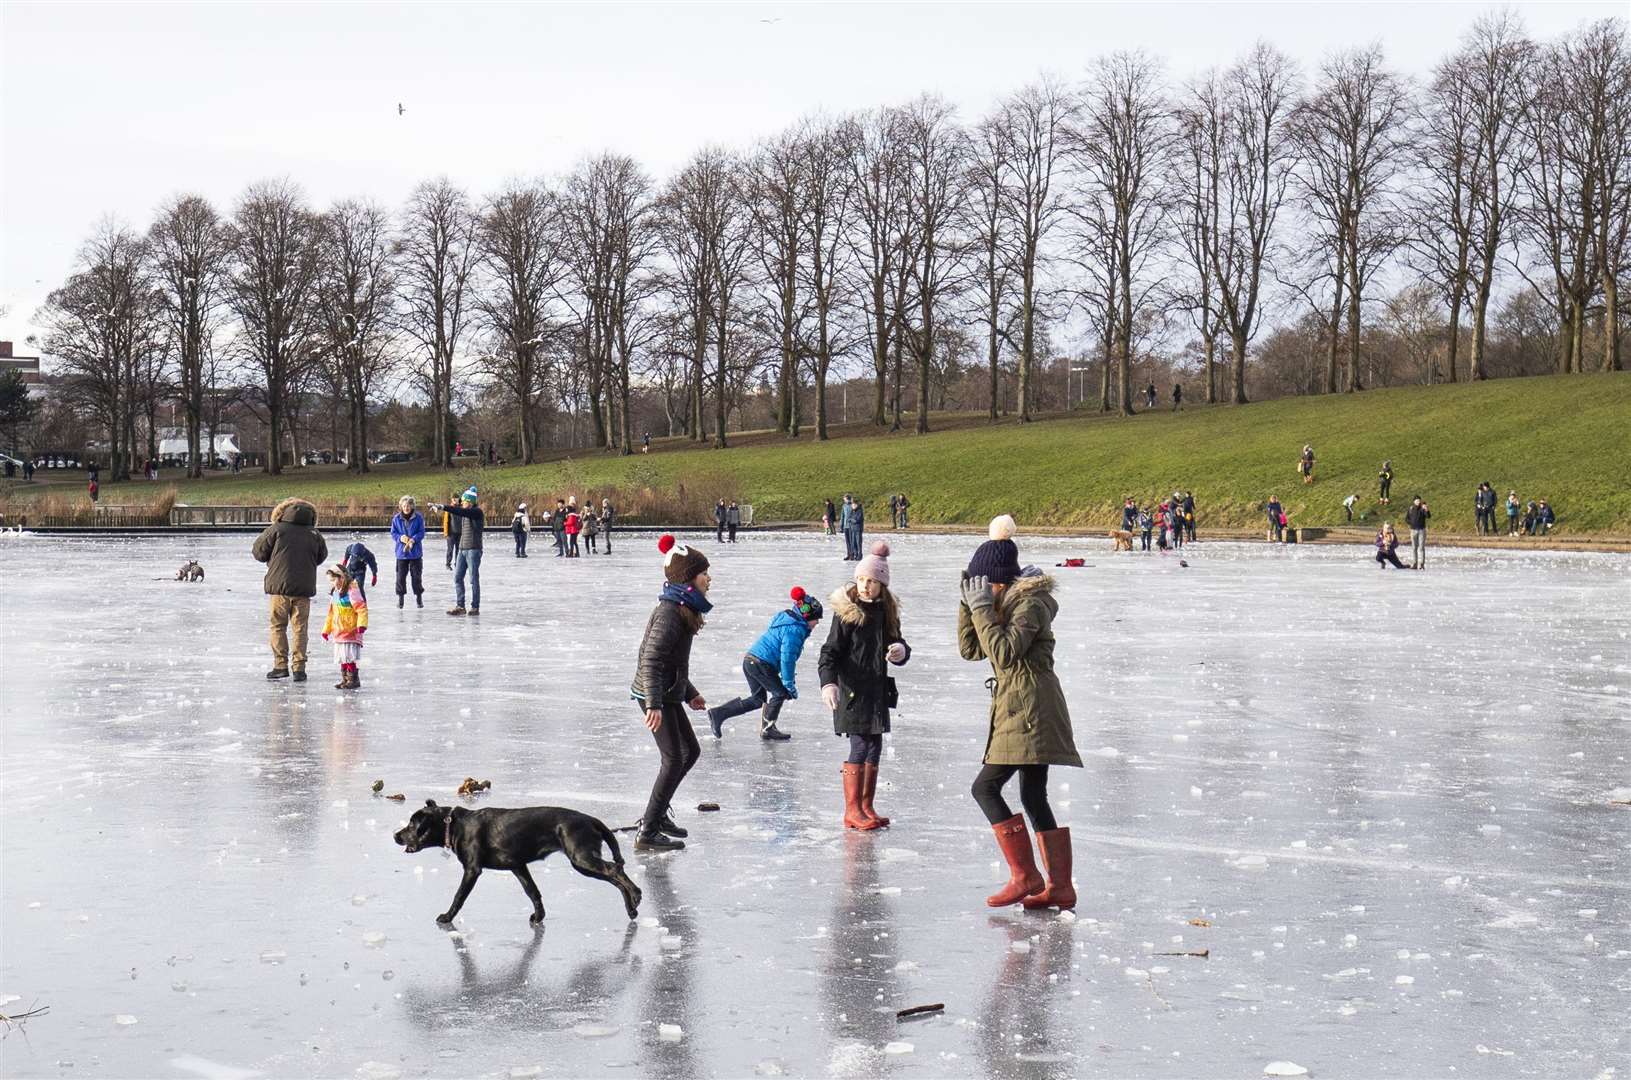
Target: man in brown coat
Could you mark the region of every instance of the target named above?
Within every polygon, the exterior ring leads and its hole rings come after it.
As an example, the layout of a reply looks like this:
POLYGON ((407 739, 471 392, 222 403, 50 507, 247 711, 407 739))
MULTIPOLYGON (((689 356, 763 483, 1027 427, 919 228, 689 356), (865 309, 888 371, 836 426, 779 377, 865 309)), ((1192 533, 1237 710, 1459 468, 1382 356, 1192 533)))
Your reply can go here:
POLYGON ((266 678, 279 679, 293 675, 294 682, 306 682, 307 637, 311 599, 317 591, 317 571, 327 558, 326 541, 316 529, 317 517, 315 506, 305 500, 289 497, 273 508, 270 525, 257 538, 253 546, 254 559, 267 565, 263 586, 270 599, 270 641, 274 663, 266 678))

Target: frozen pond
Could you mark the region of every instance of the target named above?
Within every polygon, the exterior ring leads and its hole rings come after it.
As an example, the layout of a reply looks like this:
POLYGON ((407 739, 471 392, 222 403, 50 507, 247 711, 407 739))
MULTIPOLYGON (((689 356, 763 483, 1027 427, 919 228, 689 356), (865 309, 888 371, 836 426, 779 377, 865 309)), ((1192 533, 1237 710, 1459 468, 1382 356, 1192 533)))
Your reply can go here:
MULTIPOLYGON (((1024 560, 1047 565, 1082 554, 1092 566, 1059 571, 1058 657, 1086 769, 1054 771, 1055 808, 1076 837, 1077 917, 988 911, 982 900, 1001 878, 991 833, 967 792, 984 742, 987 669, 955 654, 956 583, 975 538, 900 537, 891 566, 913 652, 877 798, 893 829, 849 836, 840 828, 842 747, 819 708, 813 639, 782 722, 793 742, 764 745, 745 716, 712 741, 675 802, 691 846, 671 856, 625 855, 645 895, 641 924, 628 924, 612 887, 577 875, 558 856, 534 868, 549 916, 536 935, 514 878, 485 874, 451 933, 436 927, 459 875, 438 850, 404 855, 390 835, 427 795, 448 803, 464 776, 492 779, 488 805, 566 804, 625 826, 640 812, 657 757, 625 690, 661 569, 651 537, 620 537, 612 557, 516 560, 490 535, 481 621, 447 619, 451 578, 432 560, 427 609, 396 611, 386 576, 375 590, 360 693, 342 695, 314 627, 311 683, 266 683, 265 603, 247 537, 102 540, 0 539, 0 731, 3 741, 0 1009, 51 1008, 0 1043, 5 1076, 1054 1076, 1251 1077, 1286 1059, 1322 1077, 1626 1076, 1631 1062, 1631 805, 1631 711, 1631 557, 1433 550, 1430 573, 1378 572, 1367 549, 1201 543, 1176 556, 1111 555, 1103 541, 1021 540, 1024 560), (169 580, 189 556, 207 567, 203 586, 169 580), (943 1016, 897 1023, 895 1010, 936 1001, 943 1016), (406 805, 371 795, 375 778, 406 805)), ((693 680, 715 703, 739 693, 741 654, 796 582, 823 596, 848 576, 838 539, 752 536, 726 550, 706 538, 718 605, 694 648, 693 680)))

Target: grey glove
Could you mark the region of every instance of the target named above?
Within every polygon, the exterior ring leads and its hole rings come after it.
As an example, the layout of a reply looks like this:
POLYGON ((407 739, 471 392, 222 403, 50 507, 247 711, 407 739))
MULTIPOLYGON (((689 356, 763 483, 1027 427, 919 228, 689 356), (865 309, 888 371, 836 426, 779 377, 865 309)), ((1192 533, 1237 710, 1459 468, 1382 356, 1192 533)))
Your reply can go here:
POLYGON ((989 608, 994 605, 994 596, 988 579, 983 576, 973 576, 964 580, 961 585, 962 602, 972 611, 982 607, 989 608))

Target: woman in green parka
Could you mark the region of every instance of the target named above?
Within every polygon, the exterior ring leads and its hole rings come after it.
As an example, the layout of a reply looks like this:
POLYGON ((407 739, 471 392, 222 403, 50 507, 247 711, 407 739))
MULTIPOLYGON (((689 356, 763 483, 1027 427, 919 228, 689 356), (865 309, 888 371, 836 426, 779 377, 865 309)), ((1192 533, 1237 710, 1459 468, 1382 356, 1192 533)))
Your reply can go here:
POLYGON ((1063 692, 1054 670, 1054 635, 1051 628, 1059 606, 1052 595, 1054 579, 1030 567, 1020 570, 1013 517, 1004 514, 989 523, 989 540, 977 549, 965 572, 958 621, 959 652, 966 660, 989 660, 994 674, 988 739, 982 769, 973 782, 971 793, 991 824, 1011 874, 1007 885, 986 900, 994 908, 1022 902, 1026 908, 1075 907, 1069 828, 1058 827, 1046 795, 1049 765, 1081 767, 1063 692), (1023 815, 1014 814, 1002 795, 1002 787, 1017 774, 1020 779, 1020 800, 1036 831, 1046 882, 1039 872, 1023 815))

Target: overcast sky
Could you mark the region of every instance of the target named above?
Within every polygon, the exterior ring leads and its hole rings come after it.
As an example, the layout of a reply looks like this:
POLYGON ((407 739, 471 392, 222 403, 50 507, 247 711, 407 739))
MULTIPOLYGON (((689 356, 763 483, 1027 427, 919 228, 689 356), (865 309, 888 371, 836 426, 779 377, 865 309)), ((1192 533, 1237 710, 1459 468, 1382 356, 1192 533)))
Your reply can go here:
MULTIPOLYGON (((661 177, 705 143, 745 144, 815 110, 839 112, 938 90, 971 116, 1044 69, 1074 77, 1100 52, 1139 47, 1163 57, 1173 79, 1228 60, 1262 36, 1310 66, 1332 49, 1379 40, 1402 71, 1425 73, 1489 4, 1413 3, 1161 4, 647 4, 31 3, 0 0, 0 307, 0 338, 24 339, 46 294, 71 271, 80 242, 104 213, 145 229, 156 206, 175 192, 202 192, 225 213, 248 182, 285 174, 301 183, 318 206, 344 196, 369 196, 396 206, 417 181, 444 173, 479 194, 511 176, 560 173, 585 154, 609 148, 634 155, 661 177)), ((1535 36, 1551 37, 1588 19, 1625 14, 1619 2, 1515 3, 1535 36)))

